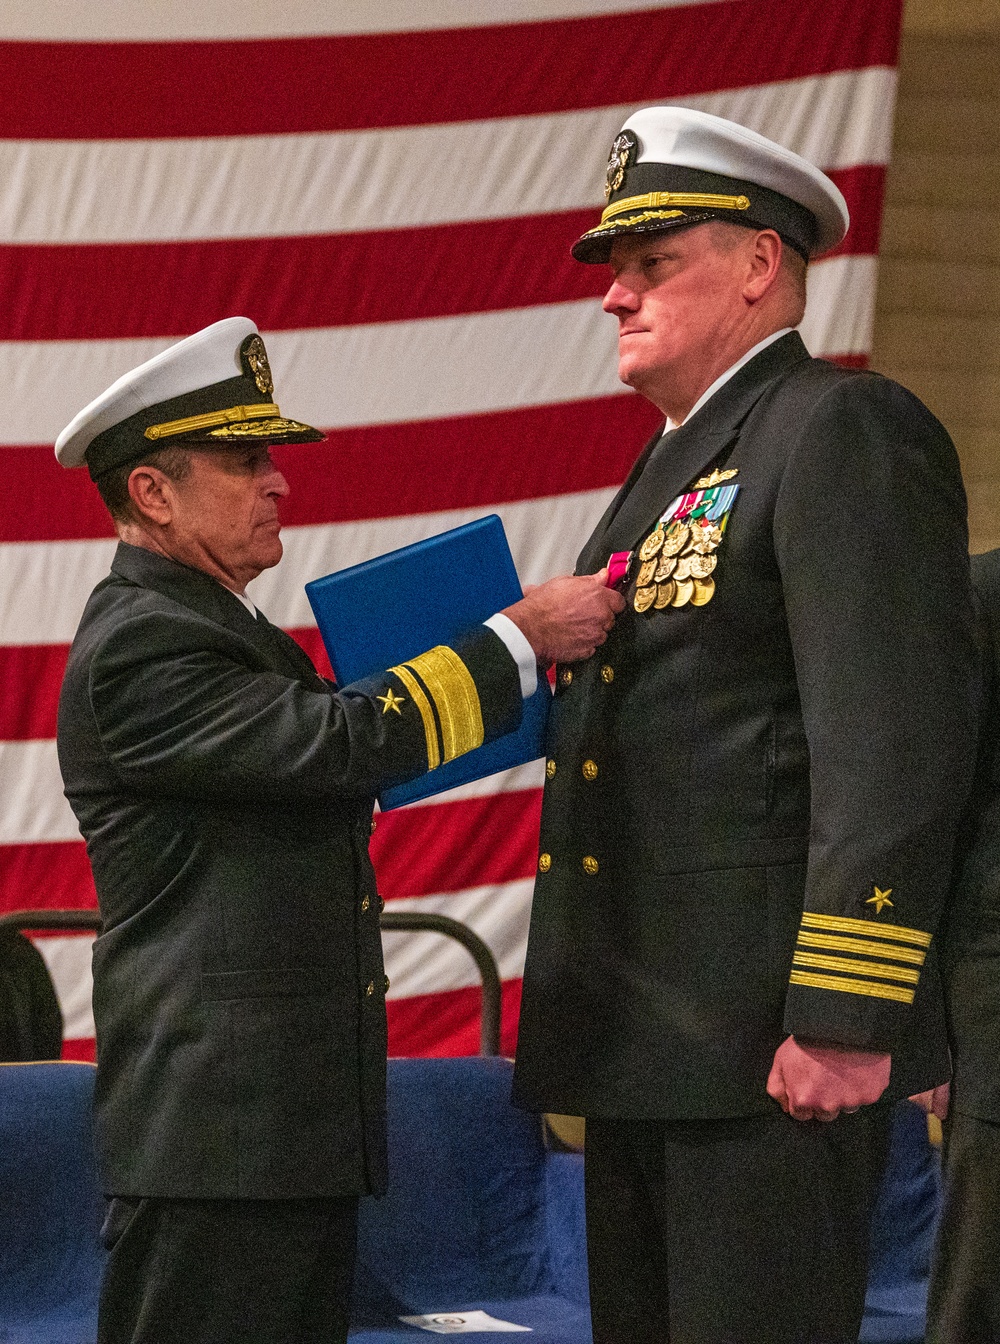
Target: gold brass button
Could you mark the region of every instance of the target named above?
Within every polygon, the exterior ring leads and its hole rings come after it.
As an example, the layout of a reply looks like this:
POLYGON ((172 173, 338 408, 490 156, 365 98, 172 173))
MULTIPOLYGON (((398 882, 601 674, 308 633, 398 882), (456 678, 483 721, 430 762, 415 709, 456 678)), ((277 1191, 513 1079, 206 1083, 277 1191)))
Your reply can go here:
POLYGON ((555 760, 550 758, 546 763, 545 771, 547 779, 551 779, 555 776, 557 768, 555 760))
POLYGON ((582 862, 584 872, 588 875, 596 875, 599 869, 598 860, 591 856, 585 856, 582 862))
POLYGON ((385 908, 385 901, 384 897, 379 896, 379 913, 383 912, 385 908))
POLYGON ((373 817, 370 824, 370 834, 374 834, 376 829, 376 821, 374 817, 373 817))
POLYGON ((595 761, 588 759, 582 764, 582 773, 585 780, 592 781, 596 779, 598 775, 598 767, 595 761))
POLYGON ((538 867, 540 872, 545 873, 550 870, 552 861, 550 853, 543 853, 539 856, 538 867))
POLYGON ((390 980, 388 976, 384 976, 384 992, 388 993, 390 986, 390 980))
POLYGON ((572 669, 569 668, 565 668, 560 675, 561 685, 568 686, 572 683, 573 677, 572 669))
POLYGON ((610 684, 613 682, 615 674, 612 665, 605 664, 601 668, 600 674, 603 682, 606 684, 610 684))
POLYGON ((369 982, 365 989, 365 993, 367 997, 373 996, 375 987, 373 982, 369 982))
POLYGON ((370 898, 368 894, 365 894, 361 902, 361 909, 363 912, 367 912, 370 906, 370 898))

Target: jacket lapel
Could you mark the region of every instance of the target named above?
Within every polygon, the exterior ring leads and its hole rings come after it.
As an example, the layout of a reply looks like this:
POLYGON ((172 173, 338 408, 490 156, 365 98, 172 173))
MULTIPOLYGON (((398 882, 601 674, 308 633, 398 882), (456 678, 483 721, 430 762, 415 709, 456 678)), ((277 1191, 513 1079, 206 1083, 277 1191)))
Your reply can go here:
POLYGON ((623 487, 581 555, 580 572, 599 569, 613 552, 632 549, 653 526, 668 504, 721 456, 738 435, 741 424, 769 385, 809 355, 797 332, 792 332, 769 346, 735 374, 697 414, 671 433, 647 446, 623 487))
POLYGON ((630 470, 627 478, 610 503, 578 557, 574 573, 580 574, 595 572, 605 564, 611 552, 606 546, 605 538, 621 506, 645 467, 650 456, 660 441, 662 430, 658 429, 646 444, 630 470))

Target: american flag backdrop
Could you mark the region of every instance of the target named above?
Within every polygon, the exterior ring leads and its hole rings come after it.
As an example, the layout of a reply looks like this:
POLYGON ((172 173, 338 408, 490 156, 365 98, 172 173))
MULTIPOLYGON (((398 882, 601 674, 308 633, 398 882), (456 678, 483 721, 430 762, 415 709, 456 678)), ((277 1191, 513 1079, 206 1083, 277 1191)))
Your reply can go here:
MULTIPOLYGON (((119 375, 178 338, 227 315, 246 314, 264 331, 282 410, 330 430, 328 442, 276 452, 293 490, 285 511, 285 559, 252 587, 257 604, 323 662, 303 587, 307 580, 493 511, 502 515, 522 579, 531 583, 571 569, 579 547, 658 419, 654 409, 616 382, 615 323, 600 310, 606 268, 574 264, 568 246, 598 218, 607 150, 627 114, 652 101, 674 101, 732 118, 789 146, 828 171, 847 197, 854 223, 838 253, 811 268, 804 338, 813 353, 861 366, 870 350, 883 185, 890 146, 901 0, 286 0, 277 8, 236 0, 5 1, 0 27, 0 386, 0 480, 0 909, 95 905, 85 850, 61 788, 54 739, 57 698, 68 646, 90 589, 109 571, 112 527, 86 474, 58 469, 50 446, 64 423, 119 375)), ((382 892, 395 909, 444 912, 470 924, 493 947, 505 983, 504 1048, 513 1050, 541 795, 541 769, 532 765, 382 817, 372 844, 382 892)), ((451 1054, 478 1048, 477 973, 463 949, 433 935, 386 935, 391 1051, 451 1054)), ((38 937, 61 996, 69 1057, 93 1057, 88 936, 38 937)))

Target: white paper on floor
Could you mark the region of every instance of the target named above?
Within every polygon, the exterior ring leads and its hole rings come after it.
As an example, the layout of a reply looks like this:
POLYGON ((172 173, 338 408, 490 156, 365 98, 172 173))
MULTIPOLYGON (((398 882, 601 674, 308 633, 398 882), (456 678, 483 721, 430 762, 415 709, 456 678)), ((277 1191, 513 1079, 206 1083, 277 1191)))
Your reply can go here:
POLYGON ((437 1334, 454 1334, 480 1332, 532 1332, 531 1328, 494 1318, 482 1310, 464 1312, 447 1312, 398 1317, 402 1322, 437 1334))

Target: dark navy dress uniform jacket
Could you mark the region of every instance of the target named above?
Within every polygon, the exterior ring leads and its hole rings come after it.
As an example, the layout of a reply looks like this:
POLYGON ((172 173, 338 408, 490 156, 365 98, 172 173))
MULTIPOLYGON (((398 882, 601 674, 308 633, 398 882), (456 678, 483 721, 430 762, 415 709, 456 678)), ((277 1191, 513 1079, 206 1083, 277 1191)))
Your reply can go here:
POLYGON ((517 727, 521 711, 518 669, 502 641, 483 626, 453 650, 439 651, 421 709, 400 677, 388 672, 334 692, 295 643, 206 575, 144 550, 121 544, 109 577, 92 593, 71 650, 60 704, 58 744, 65 789, 87 842, 104 926, 94 948, 94 1011, 97 1029, 96 1143, 103 1187, 110 1195, 213 1198, 336 1197, 381 1190, 385 1183, 385 989, 375 877, 368 855, 373 799, 382 788, 427 770, 433 701, 454 694, 452 721, 459 728, 478 706, 486 739, 517 727))
POLYGON ((523 997, 515 1089, 520 1103, 533 1108, 593 1116, 727 1117, 767 1110, 766 1078, 784 1035, 894 1054, 893 1094, 901 1095, 941 1081, 949 1072, 934 937, 949 888, 956 829, 973 771, 976 678, 964 494, 955 450, 943 428, 915 398, 890 380, 811 359, 794 332, 759 353, 677 431, 648 447, 580 555, 579 572, 596 572, 613 552, 638 548, 672 500, 713 467, 737 469, 739 490, 717 558, 715 597, 705 606, 636 613, 630 601, 604 647, 585 663, 559 671, 523 997))

